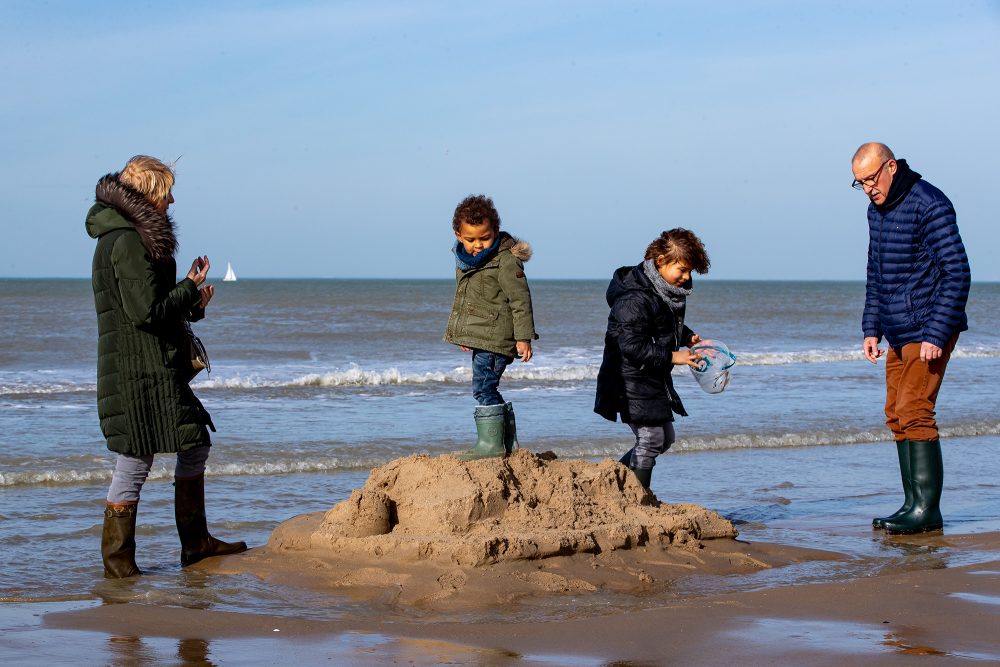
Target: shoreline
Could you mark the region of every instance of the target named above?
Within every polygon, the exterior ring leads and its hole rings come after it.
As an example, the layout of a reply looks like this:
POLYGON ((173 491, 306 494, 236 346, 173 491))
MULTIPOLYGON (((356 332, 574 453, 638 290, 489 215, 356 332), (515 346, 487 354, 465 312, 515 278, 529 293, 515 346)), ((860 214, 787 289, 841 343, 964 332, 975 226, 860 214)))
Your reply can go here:
MULTIPOLYGON (((624 661, 646 664, 731 664, 736 656, 745 664, 835 665, 853 658, 877 665, 910 664, 916 654, 940 664, 969 661, 1000 661, 1000 639, 994 635, 1000 616, 1000 531, 943 537, 974 562, 952 568, 934 554, 941 534, 912 536, 900 541, 916 550, 924 547, 928 557, 908 563, 899 571, 885 569, 870 576, 835 582, 766 586, 751 590, 662 598, 657 606, 553 620, 474 620, 441 622, 432 618, 413 621, 347 617, 337 620, 317 620, 138 603, 93 605, 63 604, 64 609, 40 615, 36 625, 6 631, 2 644, 63 633, 76 638, 70 645, 39 641, 31 655, 51 662, 70 659, 85 645, 96 651, 119 651, 133 643, 148 652, 158 644, 180 652, 182 645, 222 662, 288 659, 307 664, 339 659, 368 664, 394 664, 399 660, 419 664, 560 664, 601 665, 624 661)), ((789 557, 796 547, 743 543, 756 552, 789 557)), ((588 605, 586 596, 565 596, 562 605, 588 605)), ((834 564, 851 559, 843 554, 834 564)))

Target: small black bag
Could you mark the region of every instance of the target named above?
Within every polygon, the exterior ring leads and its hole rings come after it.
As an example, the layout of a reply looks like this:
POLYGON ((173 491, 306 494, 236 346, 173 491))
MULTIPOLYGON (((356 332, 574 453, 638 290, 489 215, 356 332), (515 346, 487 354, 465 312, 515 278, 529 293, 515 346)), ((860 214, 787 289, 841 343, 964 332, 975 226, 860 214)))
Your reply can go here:
POLYGON ((191 368, 191 375, 192 379, 203 370, 210 374, 211 370, 210 360, 206 349, 203 343, 194 333, 189 323, 185 321, 185 326, 188 343, 191 368))

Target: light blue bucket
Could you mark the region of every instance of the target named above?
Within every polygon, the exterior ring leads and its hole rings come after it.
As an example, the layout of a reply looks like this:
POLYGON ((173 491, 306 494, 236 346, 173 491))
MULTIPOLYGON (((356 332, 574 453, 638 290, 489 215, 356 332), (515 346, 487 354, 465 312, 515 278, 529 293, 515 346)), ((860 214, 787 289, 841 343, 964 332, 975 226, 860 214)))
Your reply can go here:
POLYGON ((692 374, 698 383, 705 392, 712 394, 721 393, 728 385, 731 379, 730 369, 735 365, 737 358, 723 342, 710 340, 704 340, 693 346, 691 350, 700 354, 702 358, 697 368, 691 367, 692 374))

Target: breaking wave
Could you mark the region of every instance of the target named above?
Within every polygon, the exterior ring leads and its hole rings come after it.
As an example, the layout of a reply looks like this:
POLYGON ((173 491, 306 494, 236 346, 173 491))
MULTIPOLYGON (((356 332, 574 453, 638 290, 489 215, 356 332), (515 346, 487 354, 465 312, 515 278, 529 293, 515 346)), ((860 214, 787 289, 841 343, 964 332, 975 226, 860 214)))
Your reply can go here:
MULTIPOLYGON (((353 364, 343 368, 282 377, 280 368, 262 368, 262 373, 240 374, 222 378, 224 362, 216 362, 217 377, 198 380, 192 385, 195 389, 248 390, 271 388, 320 387, 368 387, 400 385, 462 384, 471 381, 470 367, 423 371, 403 370, 396 367, 372 369, 353 364)), ((863 361, 860 349, 840 350, 809 350, 785 352, 737 352, 737 367, 759 367, 798 364, 822 364, 863 361)), ((504 375, 506 380, 553 383, 595 380, 600 366, 599 357, 580 363, 549 365, 535 363, 510 365, 504 375)), ((96 382, 75 382, 71 380, 39 382, 19 380, 0 384, 0 396, 16 398, 34 395, 67 394, 96 391, 96 382)), ((1000 358, 1000 349, 982 346, 962 348, 955 351, 954 358, 1000 358)), ((677 367, 676 372, 682 372, 684 367, 677 367)))
MULTIPOLYGON (((353 470, 367 470, 387 463, 395 458, 416 453, 445 454, 456 450, 456 443, 439 442, 418 449, 400 448, 396 451, 385 451, 375 456, 358 456, 357 452, 370 451, 369 443, 361 442, 343 450, 340 456, 296 456, 295 458, 209 463, 205 473, 211 476, 272 476, 302 473, 325 473, 353 470)), ((883 427, 875 429, 846 432, 812 430, 798 433, 739 433, 678 438, 670 451, 678 453, 771 448, 786 448, 873 443, 887 441, 890 437, 883 427)), ((6 472, 0 472, 0 487, 48 485, 77 485, 109 482, 112 470, 109 466, 100 468, 6 472)), ((576 458, 620 457, 627 437, 572 439, 544 438, 532 443, 532 451, 551 450, 561 457, 576 458)), ((954 438, 1000 435, 1000 422, 974 422, 941 427, 941 437, 954 438)), ((173 466, 153 467, 149 480, 170 480, 173 475, 173 466)))

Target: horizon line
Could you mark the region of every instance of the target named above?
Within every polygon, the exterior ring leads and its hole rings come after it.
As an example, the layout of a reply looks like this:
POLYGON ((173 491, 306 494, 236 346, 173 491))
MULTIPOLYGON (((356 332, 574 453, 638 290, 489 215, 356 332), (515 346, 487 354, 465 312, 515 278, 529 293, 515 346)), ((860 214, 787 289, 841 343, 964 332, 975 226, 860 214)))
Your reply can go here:
MULTIPOLYGON (((411 281, 434 282, 454 282, 454 277, 378 277, 322 276, 256 276, 244 277, 232 282, 253 281, 299 281, 318 280, 341 281, 411 281)), ((714 278, 705 276, 699 277, 698 282, 777 282, 852 283, 865 283, 865 278, 714 278)), ((61 280, 90 280, 91 276, 0 276, 0 280, 50 281, 61 280)), ((607 281, 607 277, 536 277, 529 282, 564 281, 607 281)), ((972 280, 972 283, 1000 283, 1000 279, 995 280, 986 279, 982 280, 972 280)), ((220 278, 207 281, 214 284, 226 282, 220 278)))

